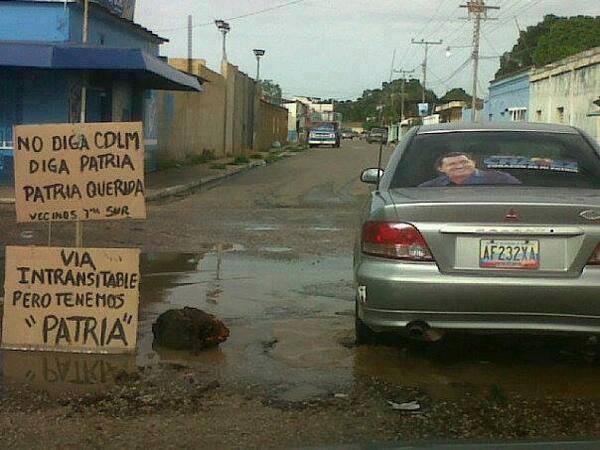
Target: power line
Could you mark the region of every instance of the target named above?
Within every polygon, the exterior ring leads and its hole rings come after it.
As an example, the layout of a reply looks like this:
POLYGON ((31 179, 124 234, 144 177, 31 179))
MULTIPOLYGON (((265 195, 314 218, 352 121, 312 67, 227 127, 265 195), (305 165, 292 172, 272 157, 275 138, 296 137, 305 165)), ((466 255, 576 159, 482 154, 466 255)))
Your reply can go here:
MULTIPOLYGON (((275 10, 294 5, 307 1, 308 0, 294 0, 286 3, 281 4, 240 15, 223 19, 223 20, 228 21, 232 21, 241 19, 261 14, 275 10)), ((154 30, 158 32, 174 31, 178 30, 187 29, 187 27, 176 27, 172 28, 169 28, 154 30)), ((209 21, 211 22, 206 22, 195 25, 193 28, 197 28, 202 27, 213 25, 214 21, 209 21)))

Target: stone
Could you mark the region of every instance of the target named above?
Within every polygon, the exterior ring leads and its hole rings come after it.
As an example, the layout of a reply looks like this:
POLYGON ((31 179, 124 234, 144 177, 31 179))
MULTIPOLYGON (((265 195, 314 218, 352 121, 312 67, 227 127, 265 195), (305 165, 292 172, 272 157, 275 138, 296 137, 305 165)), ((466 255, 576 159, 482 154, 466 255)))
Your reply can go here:
POLYGON ((200 350, 214 347, 227 340, 230 334, 229 329, 218 319, 214 316, 196 308, 186 307, 182 309, 174 309, 167 311, 159 316, 152 327, 154 338, 154 344, 160 346, 177 350, 200 350))

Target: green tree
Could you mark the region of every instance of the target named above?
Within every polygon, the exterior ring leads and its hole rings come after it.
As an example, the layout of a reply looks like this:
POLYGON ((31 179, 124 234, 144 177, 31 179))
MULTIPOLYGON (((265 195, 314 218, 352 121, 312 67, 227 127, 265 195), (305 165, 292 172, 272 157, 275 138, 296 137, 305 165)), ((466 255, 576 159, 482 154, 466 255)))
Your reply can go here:
POLYGON ((496 74, 496 79, 535 65, 541 66, 580 52, 600 45, 600 17, 577 16, 573 17, 560 17, 553 15, 547 15, 541 22, 522 31, 517 42, 511 51, 505 53, 501 58, 500 68, 496 74))
MULTIPOLYGON (((394 80, 390 83, 384 82, 382 88, 365 90, 360 98, 354 101, 345 101, 336 103, 336 111, 342 113, 345 121, 354 122, 362 122, 366 124, 368 128, 379 125, 380 113, 378 106, 383 105, 383 109, 381 113, 381 118, 384 123, 390 123, 398 121, 401 115, 402 89, 402 80, 394 80)), ((416 116, 418 113, 418 105, 422 100, 422 86, 419 80, 415 79, 405 81, 404 91, 405 105, 405 116, 416 116)), ((426 101, 432 105, 438 102, 434 91, 426 90, 426 101)))
POLYGON ((528 27, 525 31, 521 31, 518 39, 512 50, 503 54, 501 58, 499 71, 496 74, 496 78, 504 76, 532 66, 534 64, 533 53, 537 47, 539 39, 543 36, 548 33, 552 24, 562 19, 554 15, 548 15, 544 17, 543 21, 533 26, 528 27))
POLYGON ((453 88, 446 93, 439 101, 440 104, 443 104, 455 101, 462 101, 466 102, 470 104, 472 101, 472 97, 462 88, 453 88))
POLYGON ((579 16, 564 20, 560 20, 551 24, 549 31, 539 39, 538 44, 533 53, 533 60, 536 65, 545 65, 592 48, 600 46, 600 17, 591 17, 579 16))
POLYGON ((261 92, 263 98, 271 103, 279 105, 281 104, 282 95, 282 91, 280 86, 272 81, 273 80, 261 80, 259 81, 261 92))

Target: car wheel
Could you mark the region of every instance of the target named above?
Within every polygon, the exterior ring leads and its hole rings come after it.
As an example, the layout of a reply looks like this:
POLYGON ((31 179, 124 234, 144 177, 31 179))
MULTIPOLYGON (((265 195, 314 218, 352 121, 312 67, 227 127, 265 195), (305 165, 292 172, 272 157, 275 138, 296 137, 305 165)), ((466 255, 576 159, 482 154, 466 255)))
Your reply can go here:
POLYGON ((309 148, 313 148, 317 146, 314 144, 309 144, 309 148))
POLYGON ((359 318, 358 313, 358 305, 356 305, 355 312, 355 340, 357 345, 372 345, 377 343, 377 333, 372 330, 359 318))

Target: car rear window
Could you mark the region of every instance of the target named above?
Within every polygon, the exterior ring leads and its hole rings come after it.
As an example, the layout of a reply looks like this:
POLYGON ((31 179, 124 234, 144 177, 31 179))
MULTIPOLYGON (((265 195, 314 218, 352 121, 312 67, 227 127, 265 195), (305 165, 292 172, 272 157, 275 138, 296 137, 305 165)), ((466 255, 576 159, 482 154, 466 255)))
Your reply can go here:
POLYGON ((520 131, 497 132, 460 132, 424 134, 415 136, 402 156, 392 179, 390 188, 409 187, 432 188, 438 187, 490 185, 509 186, 600 188, 600 160, 594 148, 578 134, 549 133, 520 131))

